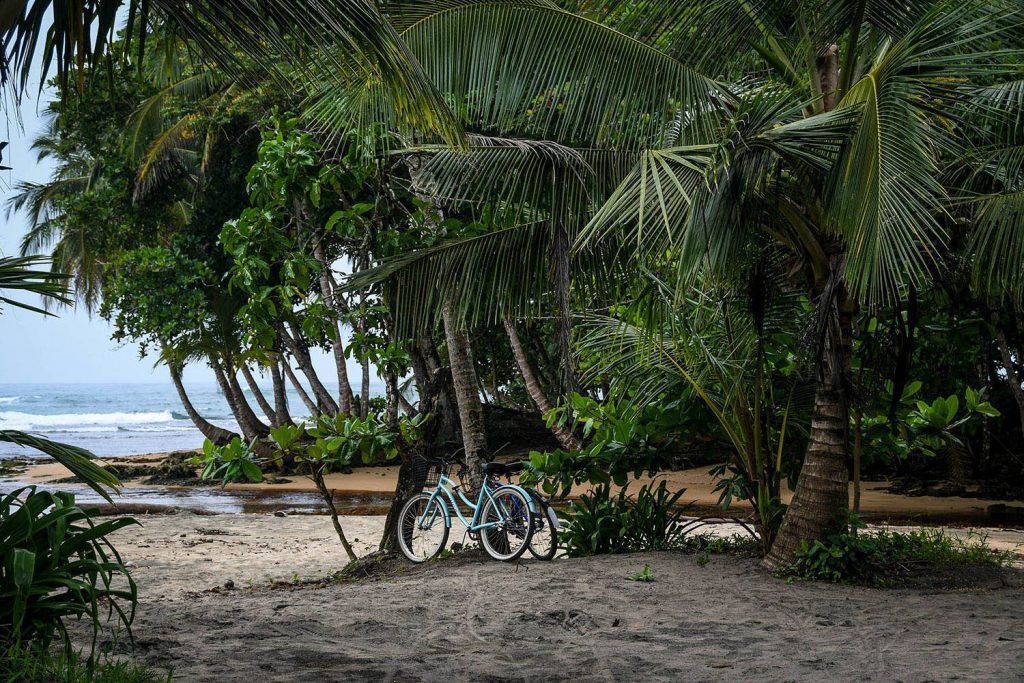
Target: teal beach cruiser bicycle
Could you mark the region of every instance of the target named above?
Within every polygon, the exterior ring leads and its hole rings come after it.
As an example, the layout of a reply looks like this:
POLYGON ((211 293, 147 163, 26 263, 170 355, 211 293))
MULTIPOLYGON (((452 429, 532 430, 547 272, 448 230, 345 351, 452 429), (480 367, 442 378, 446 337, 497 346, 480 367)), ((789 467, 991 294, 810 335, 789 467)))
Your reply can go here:
POLYGON ((412 496, 403 507, 399 517, 397 530, 399 546, 406 557, 413 562, 423 562, 437 556, 446 547, 454 514, 474 539, 478 539, 489 556, 500 561, 516 560, 529 548, 534 529, 534 520, 539 511, 531 495, 517 485, 499 483, 497 478, 508 474, 509 466, 499 463, 486 463, 483 468, 484 479, 474 502, 465 492, 466 471, 464 466, 460 467, 457 481, 451 478, 452 460, 430 460, 423 491, 412 496), (472 512, 468 518, 463 514, 462 505, 472 512))

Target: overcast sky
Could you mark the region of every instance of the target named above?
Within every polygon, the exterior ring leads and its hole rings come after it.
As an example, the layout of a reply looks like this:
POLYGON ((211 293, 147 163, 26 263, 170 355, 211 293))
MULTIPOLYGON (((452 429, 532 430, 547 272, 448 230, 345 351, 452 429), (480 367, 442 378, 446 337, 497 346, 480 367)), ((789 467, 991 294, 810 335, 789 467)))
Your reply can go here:
MULTIPOLYGON (((52 382, 150 382, 167 380, 167 368, 153 366, 154 358, 140 359, 136 344, 117 344, 110 339, 111 327, 99 317, 90 318, 83 310, 67 309, 57 310, 58 317, 49 317, 5 306, 0 317, 0 383, 52 382)), ((27 223, 23 214, 6 217, 6 203, 18 180, 45 181, 53 169, 49 163, 39 164, 30 148, 31 140, 43 129, 43 122, 36 111, 46 107, 31 97, 22 104, 22 128, 9 117, 0 116, 6 128, 0 131, 0 140, 10 140, 10 145, 4 152, 4 166, 13 166, 13 171, 0 171, 0 219, 4 220, 0 234, 0 254, 17 255, 19 241, 26 231, 27 223)), ((204 365, 194 365, 186 370, 185 379, 192 382, 213 382, 212 372, 204 365)), ((323 380, 334 377, 332 360, 322 355, 314 359, 323 380)))

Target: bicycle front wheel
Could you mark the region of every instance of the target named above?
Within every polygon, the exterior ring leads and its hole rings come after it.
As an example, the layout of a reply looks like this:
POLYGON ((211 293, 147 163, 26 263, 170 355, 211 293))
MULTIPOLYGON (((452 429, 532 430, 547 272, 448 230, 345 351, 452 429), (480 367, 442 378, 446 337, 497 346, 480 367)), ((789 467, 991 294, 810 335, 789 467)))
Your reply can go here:
POLYGON ((485 505, 481 520, 480 540, 486 552, 493 558, 500 561, 510 561, 519 558, 529 546, 533 531, 533 519, 528 499, 520 490, 510 487, 503 487, 494 491, 485 505))
POLYGON ((404 555, 412 562, 420 563, 435 557, 442 551, 447 542, 449 531, 446 521, 444 502, 436 498, 432 502, 429 493, 418 493, 408 500, 403 507, 399 517, 397 530, 399 547, 404 555))

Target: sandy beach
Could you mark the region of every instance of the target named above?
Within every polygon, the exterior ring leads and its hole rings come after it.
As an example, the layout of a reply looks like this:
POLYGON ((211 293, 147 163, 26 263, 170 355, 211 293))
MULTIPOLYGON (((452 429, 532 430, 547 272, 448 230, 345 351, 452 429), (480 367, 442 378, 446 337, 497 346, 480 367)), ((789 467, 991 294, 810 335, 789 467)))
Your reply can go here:
MULTIPOLYGON (((138 584, 140 600, 134 627, 135 648, 119 638, 113 650, 191 681, 389 680, 394 681, 513 680, 723 680, 945 680, 954 672, 967 680, 1010 680, 1024 676, 1024 554, 1008 569, 989 568, 911 589, 875 589, 782 581, 772 577, 753 558, 659 553, 497 564, 471 550, 420 567, 391 559, 379 575, 337 578, 348 562, 327 516, 290 511, 214 514, 178 506, 136 516, 141 525, 119 530, 112 539, 138 584), (652 584, 626 580, 646 564, 652 568, 652 584)), ((903 521, 952 521, 945 531, 958 536, 985 535, 991 548, 1024 553, 1024 529, 984 526, 989 499, 897 496, 869 483, 863 500, 869 515, 903 521)), ((363 468, 331 477, 338 496, 387 501, 397 468, 363 468)), ((376 550, 385 524, 381 514, 346 514, 341 521, 359 556, 376 550)), ((234 486, 225 495, 293 496, 311 494, 309 481, 292 476, 282 483, 234 486)), ((685 486, 688 500, 714 508, 706 469, 665 474, 671 486, 685 486)), ((32 465, 17 478, 47 485, 66 476, 57 466, 32 465)), ((742 526, 721 520, 698 531, 718 535, 742 533, 742 526)), ((166 487, 144 487, 130 480, 125 491, 154 496, 166 487)), ((183 487, 183 502, 204 489, 183 487)), ((451 540, 464 540, 457 526, 451 540)))
MULTIPOLYGON (((885 590, 787 582, 770 577, 754 559, 660 553, 500 564, 468 552, 424 566, 407 565, 381 578, 340 584, 323 578, 347 562, 324 516, 174 514, 143 517, 143 527, 121 530, 115 539, 139 584, 140 602, 134 628, 135 649, 122 640, 116 650, 157 667, 171 668, 181 681, 385 680, 390 681, 517 680, 760 680, 946 680, 955 672, 965 680, 1011 680, 1024 676, 1024 594, 1017 574, 989 577, 974 590, 885 590), (626 579, 648 563, 655 581, 641 584, 626 579)), ((362 553, 374 545, 383 521, 381 517, 346 517, 343 522, 362 553)))

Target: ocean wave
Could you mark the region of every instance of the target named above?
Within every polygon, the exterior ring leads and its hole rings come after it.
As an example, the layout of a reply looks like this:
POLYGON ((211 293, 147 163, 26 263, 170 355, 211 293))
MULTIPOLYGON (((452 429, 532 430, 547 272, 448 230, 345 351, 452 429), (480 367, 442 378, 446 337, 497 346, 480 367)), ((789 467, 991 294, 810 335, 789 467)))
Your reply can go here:
POLYGON ((122 426, 150 425, 171 422, 175 419, 171 411, 149 412, 76 413, 44 415, 10 411, 0 411, 0 428, 6 429, 52 431, 65 431, 70 427, 75 427, 79 430, 98 427, 114 428, 122 426))

